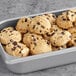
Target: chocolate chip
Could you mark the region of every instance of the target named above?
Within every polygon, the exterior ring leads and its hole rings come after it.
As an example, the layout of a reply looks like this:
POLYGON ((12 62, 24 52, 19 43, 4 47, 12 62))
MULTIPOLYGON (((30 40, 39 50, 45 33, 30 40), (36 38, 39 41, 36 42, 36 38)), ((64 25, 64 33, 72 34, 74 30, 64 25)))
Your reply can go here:
POLYGON ((21 51, 18 52, 21 53, 21 51))
POLYGON ((40 25, 40 22, 37 22, 38 25, 40 25))
POLYGON ((55 46, 55 48, 58 48, 58 46, 55 46))
POLYGON ((55 42, 54 43, 55 45, 55 42))
POLYGON ((42 32, 41 29, 40 32, 42 32))
POLYGON ((76 43, 76 40, 73 41, 76 43))
POLYGON ((2 32, 8 32, 6 30, 2 30, 2 32))
POLYGON ((12 51, 15 51, 16 47, 14 47, 13 46, 12 51))
POLYGON ((13 45, 17 45, 17 42, 15 41, 14 40, 13 45))
POLYGON ((34 43, 35 46, 38 44, 34 43))
POLYGON ((71 19, 67 18, 68 21, 71 21, 69 20, 71 19))
POLYGON ((54 15, 51 16, 54 18, 56 18, 56 16, 54 15))
POLYGON ((33 41, 36 41, 35 37, 34 39, 33 37, 33 41))
POLYGON ((54 30, 55 32, 59 30, 57 29, 54 30))
POLYGON ((21 48, 21 46, 17 45, 17 47, 21 48))
POLYGON ((29 26, 29 24, 26 25, 29 26))
POLYGON ((12 38, 11 40, 10 38, 10 42, 13 42, 12 38))
POLYGON ((74 14, 70 15, 73 16, 74 16, 74 14))
POLYGON ((56 33, 54 31, 50 36, 52 36, 56 33))
POLYGON ((63 35, 66 33, 62 32, 60 33, 63 35))
POLYGON ((30 35, 33 37, 34 37, 34 35, 30 35))
POLYGON ((41 25, 41 26, 44 30, 45 27, 41 25))
POLYGON ((73 26, 76 26, 75 22, 72 22, 73 26))
POLYGON ((47 18, 48 20, 50 19, 48 18, 47 18))
POLYGON ((11 30, 10 32, 12 32, 11 30))
POLYGON ((37 41, 39 39, 37 36, 37 41))
POLYGON ((42 34, 41 35, 44 39, 44 35, 42 34))
POLYGON ((48 46, 50 43, 50 41, 47 41, 48 46))
POLYGON ((27 18, 25 18, 25 22, 27 22, 27 18))
POLYGON ((49 14, 43 14, 47 16, 49 14))
POLYGON ((67 19, 63 18, 64 21, 67 21, 65 20, 67 19))
POLYGON ((34 18, 36 16, 31 17, 34 18))
POLYGON ((50 34, 48 33, 45 34, 48 36, 50 36, 50 34))
POLYGON ((33 30, 35 27, 35 25, 33 25, 33 30))

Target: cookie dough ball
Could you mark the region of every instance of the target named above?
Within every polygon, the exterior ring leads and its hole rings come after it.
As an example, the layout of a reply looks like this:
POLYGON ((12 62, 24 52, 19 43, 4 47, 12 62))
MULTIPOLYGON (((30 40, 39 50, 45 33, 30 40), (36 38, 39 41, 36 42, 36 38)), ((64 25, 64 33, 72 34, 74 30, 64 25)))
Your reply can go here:
POLYGON ((10 38, 8 33, 2 32, 0 34, 0 42, 3 44, 8 44, 10 42, 10 38))
POLYGON ((11 41, 17 41, 17 42, 21 41, 21 33, 17 31, 13 31, 15 30, 8 32, 10 33, 5 32, 1 32, 0 35, 0 40, 2 44, 7 44, 11 41))
POLYGON ((69 47, 76 46, 76 28, 74 26, 72 29, 71 27, 68 31, 71 33, 72 37, 71 35, 71 39, 68 43, 67 46, 69 47))
POLYGON ((71 22, 75 22, 76 18, 76 14, 73 12, 69 10, 68 11, 61 13, 68 18, 71 22))
POLYGON ((31 33, 26 33, 25 35, 24 33, 23 39, 23 43, 27 45, 29 48, 30 46, 30 44, 35 41, 38 40, 42 39, 42 36, 31 33))
POLYGON ((65 15, 59 15, 56 20, 57 25, 61 28, 64 29, 70 29, 68 28, 73 27, 73 23, 69 20, 71 19, 67 19, 69 18, 65 15))
POLYGON ((49 21, 51 25, 55 24, 56 17, 55 14, 43 14, 45 15, 41 15, 44 17, 49 20, 49 21))
POLYGON ((44 40, 39 40, 36 42, 35 40, 35 42, 31 44, 30 49, 32 55, 41 54, 42 53, 51 52, 52 51, 51 44, 49 44, 44 40))
POLYGON ((20 18, 22 19, 18 19, 20 20, 18 21, 16 26, 16 30, 22 33, 26 33, 28 31, 28 27, 30 23, 31 19, 29 18, 20 18))
POLYGON ((75 38, 76 36, 76 26, 72 26, 74 27, 68 29, 68 31, 72 34, 72 38, 75 38))
POLYGON ((6 52, 10 55, 18 57, 24 57, 28 56, 29 52, 29 48, 25 47, 27 46, 21 43, 16 42, 12 42, 12 43, 7 44, 5 50, 6 48, 6 52))
POLYGON ((53 46, 62 46, 66 44, 67 43, 69 43, 67 42, 71 40, 71 34, 67 31, 59 31, 55 32, 50 38, 50 41, 53 46))
POLYGON ((4 28, 2 31, 1 29, 1 34, 2 32, 9 33, 11 31, 15 30, 14 29, 13 27, 8 27, 4 28))
POLYGON ((49 31, 51 27, 51 25, 49 21, 44 17, 40 16, 35 16, 37 17, 32 18, 32 20, 29 27, 29 31, 33 33, 40 34, 45 34, 45 32, 49 31))
POLYGON ((67 16, 70 21, 75 22, 76 18, 76 14, 74 12, 68 11, 67 12, 67 16))

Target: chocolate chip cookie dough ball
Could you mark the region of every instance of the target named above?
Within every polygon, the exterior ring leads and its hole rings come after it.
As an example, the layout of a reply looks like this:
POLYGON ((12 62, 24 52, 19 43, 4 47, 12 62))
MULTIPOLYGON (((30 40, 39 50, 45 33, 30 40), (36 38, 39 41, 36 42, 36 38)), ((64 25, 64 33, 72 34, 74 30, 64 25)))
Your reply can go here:
POLYGON ((31 43, 37 40, 43 39, 42 38, 42 36, 36 34, 30 33, 26 33, 25 35, 24 33, 23 39, 23 43, 27 45, 29 48, 31 44, 31 43))
POLYGON ((73 24, 70 20, 66 15, 59 15, 56 20, 56 22, 59 27, 63 29, 68 29, 74 26, 73 25, 73 24))
POLYGON ((0 42, 3 44, 8 44, 10 42, 9 38, 10 40, 9 34, 4 32, 1 32, 0 35, 0 42))
POLYGON ((33 18, 32 19, 29 27, 29 31, 33 33, 39 34, 42 35, 40 34, 45 34, 45 32, 48 32, 50 30, 51 26, 50 22, 44 17, 41 16, 37 16, 33 18))
POLYGON ((49 20, 49 21, 51 25, 55 24, 56 18, 55 14, 53 14, 49 13, 51 14, 47 14, 41 15, 44 17, 49 20))
POLYGON ((0 35, 0 40, 2 44, 7 44, 11 41, 16 41, 17 42, 21 41, 22 37, 21 38, 21 33, 17 31, 13 30, 14 31, 5 32, 1 32, 0 35))
POLYGON ((74 46, 76 46, 76 27, 73 27, 67 30, 71 33, 72 37, 69 43, 68 44, 69 47, 74 46))
POLYGON ((22 19, 18 19, 20 20, 18 21, 16 26, 16 30, 22 33, 26 33, 28 31, 28 27, 30 23, 31 19, 29 18, 20 18, 22 19))
POLYGON ((50 38, 50 41, 53 46, 62 46, 69 42, 71 39, 71 34, 67 31, 59 31, 55 32, 50 38))
POLYGON ((22 43, 16 42, 10 42, 12 43, 7 44, 5 48, 7 53, 10 55, 18 57, 24 57, 28 56, 29 52, 29 48, 25 47, 27 46, 22 43))
POLYGON ((51 44, 49 44, 43 39, 41 40, 33 41, 35 42, 31 44, 30 49, 32 55, 41 54, 42 53, 51 52, 52 51, 51 44))
POLYGON ((67 11, 67 16, 70 21, 75 22, 76 18, 76 14, 75 13, 71 11, 67 11))

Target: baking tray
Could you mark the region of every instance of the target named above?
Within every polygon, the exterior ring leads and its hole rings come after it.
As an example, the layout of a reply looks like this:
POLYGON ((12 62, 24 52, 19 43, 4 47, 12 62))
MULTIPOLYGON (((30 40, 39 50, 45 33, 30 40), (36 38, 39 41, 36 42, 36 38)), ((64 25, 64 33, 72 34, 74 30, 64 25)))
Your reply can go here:
MULTIPOLYGON (((26 57, 22 57, 22 58, 12 56, 6 53, 4 49, 1 44, 0 42, 0 53, 3 60, 9 70, 15 73, 26 73, 35 71, 44 69, 57 66, 70 63, 75 62, 76 62, 76 47, 73 47, 65 49, 58 51, 51 52, 37 55, 30 56, 26 57)), ((22 18, 20 17, 16 17, 18 18, 14 18, 6 20, 0 22, 0 30, 8 26, 15 26, 19 18, 22 18)), ((71 8, 66 8, 68 9, 57 10, 49 12, 42 13, 28 16, 28 17, 32 17, 43 14, 48 13, 56 13, 54 14, 58 15, 62 12, 67 10, 71 8)))

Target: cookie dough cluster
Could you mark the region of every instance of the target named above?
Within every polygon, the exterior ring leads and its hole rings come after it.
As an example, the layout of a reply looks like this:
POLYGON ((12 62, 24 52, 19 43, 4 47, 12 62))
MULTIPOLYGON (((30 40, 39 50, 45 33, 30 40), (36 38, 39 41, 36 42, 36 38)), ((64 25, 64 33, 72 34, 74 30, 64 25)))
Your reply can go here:
POLYGON ((1 30, 0 35, 0 40, 4 47, 5 51, 9 54, 13 56, 24 57, 26 56, 39 54, 43 53, 50 52, 58 50, 63 49, 74 46, 76 46, 76 9, 71 9, 73 10, 70 10, 63 12, 59 15, 57 16, 54 14, 45 14, 29 18, 26 17, 24 18, 19 19, 15 27, 7 27, 1 30))

